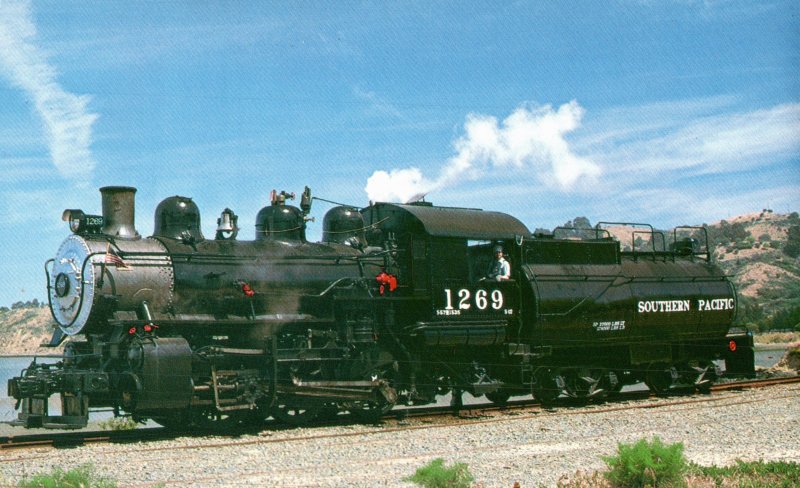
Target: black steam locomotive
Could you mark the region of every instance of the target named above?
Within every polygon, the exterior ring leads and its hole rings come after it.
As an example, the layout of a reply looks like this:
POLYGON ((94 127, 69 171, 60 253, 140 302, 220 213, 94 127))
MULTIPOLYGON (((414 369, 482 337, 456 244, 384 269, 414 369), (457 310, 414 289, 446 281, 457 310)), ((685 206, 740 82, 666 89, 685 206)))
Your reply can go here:
POLYGON ((703 228, 678 228, 668 237, 648 226, 629 224, 631 245, 620 243, 603 223, 590 230, 563 229, 535 235, 511 215, 477 209, 437 207, 425 202, 406 204, 375 203, 361 210, 337 205, 324 216, 322 243, 309 243, 304 235, 313 197, 307 187, 298 208, 286 203, 295 195, 273 192, 271 202, 257 214, 254 241, 238 240, 238 217, 228 208, 221 213, 215 239, 206 239, 201 231, 199 209, 191 199, 175 195, 162 201, 155 210, 154 235, 143 239, 134 227, 134 187, 102 187, 102 216, 66 209, 63 216, 73 232, 46 265, 49 305, 57 326, 49 346, 64 348, 62 360, 52 365, 36 361, 9 382, 9 394, 18 400, 18 425, 66 428, 85 426, 90 409, 101 407, 175 427, 261 420, 272 417, 298 425, 324 413, 346 412, 371 420, 399 403, 414 405, 434 402, 437 395, 470 393, 503 404, 512 395, 532 394, 543 403, 562 397, 599 398, 618 392, 624 385, 644 381, 655 393, 709 388, 719 375, 718 359, 725 359, 727 373, 753 374, 753 343, 749 333, 730 333, 737 300, 732 284, 711 261, 703 228), (486 278, 497 246, 502 246, 510 265, 509 279, 486 278), (50 415, 47 399, 57 393, 61 398, 61 415, 50 415))

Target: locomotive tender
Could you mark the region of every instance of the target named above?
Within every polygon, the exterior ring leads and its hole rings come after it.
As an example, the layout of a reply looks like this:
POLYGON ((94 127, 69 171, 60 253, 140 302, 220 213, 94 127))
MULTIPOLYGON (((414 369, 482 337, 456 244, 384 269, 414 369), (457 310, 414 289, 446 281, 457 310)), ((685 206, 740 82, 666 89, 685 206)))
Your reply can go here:
POLYGON ((714 360, 725 359, 727 374, 753 374, 753 343, 749 333, 729 333, 737 309, 734 286, 711 261, 703 228, 675 229, 668 247, 664 234, 639 224, 629 224, 633 245, 625 250, 602 223, 582 237, 573 229, 558 229, 552 234, 532 234, 522 222, 504 213, 465 208, 437 207, 425 202, 410 204, 375 203, 361 210, 337 205, 324 216, 322 243, 308 243, 305 232, 312 199, 307 187, 299 208, 287 204, 294 194, 272 192, 272 202, 257 214, 254 240, 238 240, 238 217, 228 208, 221 213, 215 238, 206 240, 201 231, 199 209, 190 198, 175 196, 163 200, 155 210, 154 235, 143 239, 134 227, 134 187, 102 187, 102 217, 66 209, 63 216, 73 232, 46 265, 49 306, 57 326, 49 346, 58 347, 67 339, 62 360, 54 365, 34 362, 9 382, 9 394, 18 400, 18 426, 65 428, 85 427, 90 409, 103 408, 176 427, 259 420, 271 417, 299 425, 323 413, 347 412, 371 420, 400 403, 414 405, 434 402, 436 397, 450 392, 457 403, 464 391, 503 404, 512 395, 532 394, 541 402, 552 402, 561 396, 586 399, 617 393, 625 385, 644 381, 655 393, 709 388, 720 372, 714 360), (512 267, 511 280, 486 279, 495 246, 502 246, 512 267), (47 399, 60 394, 62 415, 50 415, 47 399))

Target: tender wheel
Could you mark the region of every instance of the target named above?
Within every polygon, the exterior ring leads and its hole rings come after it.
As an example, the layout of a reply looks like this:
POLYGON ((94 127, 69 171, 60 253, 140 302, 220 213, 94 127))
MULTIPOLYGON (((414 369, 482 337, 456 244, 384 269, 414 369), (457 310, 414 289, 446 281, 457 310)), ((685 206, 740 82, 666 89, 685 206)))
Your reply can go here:
POLYGON ((592 370, 585 368, 571 370, 565 374, 565 390, 568 396, 573 398, 586 400, 599 394, 602 389, 600 385, 602 378, 602 372, 598 370, 592 370))
POLYGON ((712 387, 718 379, 718 370, 712 361, 699 361, 696 366, 689 366, 690 370, 694 373, 691 378, 694 383, 694 387, 699 393, 706 394, 710 393, 712 387))
POLYGON ((600 387, 604 390, 607 396, 617 397, 624 386, 620 380, 623 376, 622 372, 609 371, 605 374, 604 374, 600 383, 600 387))
POLYGON ((554 403, 561 393, 564 387, 558 385, 561 377, 551 370, 541 370, 535 374, 535 381, 532 387, 532 391, 534 398, 544 405, 548 405, 554 403))
POLYGON ((673 367, 665 365, 655 366, 649 369, 646 374, 645 383, 653 394, 660 396, 666 395, 671 391, 672 387, 676 380, 678 375, 677 370, 673 367))

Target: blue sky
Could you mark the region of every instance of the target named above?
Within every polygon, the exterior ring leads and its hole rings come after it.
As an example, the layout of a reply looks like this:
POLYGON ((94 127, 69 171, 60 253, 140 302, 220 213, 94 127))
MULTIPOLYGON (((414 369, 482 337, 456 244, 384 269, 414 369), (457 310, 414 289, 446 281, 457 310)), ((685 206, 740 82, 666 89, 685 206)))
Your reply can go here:
MULTIPOLYGON (((551 228, 579 215, 598 220, 649 222, 658 227, 706 223, 765 208, 780 212, 800 210, 800 7, 799 1, 648 1, 568 2, 212 2, 202 1, 76 2, 0 0, 0 277, 0 305, 45 296, 43 262, 52 257, 69 230, 59 218, 64 207, 100 213, 99 186, 126 185, 138 187, 136 227, 145 236, 152 232, 153 211, 161 199, 174 195, 191 196, 202 210, 204 233, 213 237, 215 220, 226 206, 240 215, 241 239, 253 239, 254 217, 273 189, 301 192, 306 184, 322 198, 363 206, 371 199, 399 201, 421 192, 436 204, 508 211, 533 228, 551 228)), ((326 204, 316 201, 309 236, 318 240, 326 204)))

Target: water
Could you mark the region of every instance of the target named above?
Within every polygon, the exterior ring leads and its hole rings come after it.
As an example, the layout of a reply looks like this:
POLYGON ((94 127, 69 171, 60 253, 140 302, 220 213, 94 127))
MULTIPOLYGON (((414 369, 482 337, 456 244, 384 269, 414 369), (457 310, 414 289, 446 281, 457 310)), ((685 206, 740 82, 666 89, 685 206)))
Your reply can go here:
POLYGON ((777 364, 783 356, 786 350, 785 345, 774 346, 770 345, 768 348, 762 349, 759 347, 755 352, 755 361, 756 367, 760 367, 769 368, 777 364))

